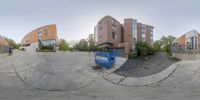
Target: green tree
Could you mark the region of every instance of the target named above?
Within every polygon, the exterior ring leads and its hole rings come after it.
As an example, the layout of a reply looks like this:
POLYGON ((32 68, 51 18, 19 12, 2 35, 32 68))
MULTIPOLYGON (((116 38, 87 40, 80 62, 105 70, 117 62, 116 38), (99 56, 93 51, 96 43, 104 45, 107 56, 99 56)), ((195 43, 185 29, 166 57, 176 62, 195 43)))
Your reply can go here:
POLYGON ((154 51, 157 52, 161 51, 161 45, 159 40, 154 42, 154 46, 152 47, 154 47, 154 51))
POLYGON ((88 50, 89 51, 95 51, 96 47, 95 47, 94 43, 90 43, 89 41, 88 50))
POLYGON ((163 49, 163 51, 167 53, 167 55, 172 56, 171 45, 166 45, 163 49))
POLYGON ((67 51, 69 48, 69 44, 65 41, 67 40, 62 39, 61 42, 61 44, 59 46, 59 50, 62 51, 67 51))
POLYGON ((148 55, 153 55, 155 51, 153 47, 149 46, 148 49, 148 55))
POLYGON ((88 51, 95 51, 96 47, 95 46, 94 34, 90 34, 87 40, 88 42, 88 51))
POLYGON ((81 39, 77 44, 76 43, 74 47, 76 50, 83 51, 88 51, 88 43, 85 39, 81 39))
POLYGON ((4 39, 8 42, 9 46, 13 48, 14 49, 20 49, 18 48, 22 45, 21 44, 17 44, 13 39, 6 38, 4 39))
POLYGON ((135 58, 137 55, 138 54, 131 49, 129 53, 128 54, 128 58, 131 59, 135 58))
POLYGON ((136 45, 137 50, 138 52, 138 56, 143 56, 143 57, 148 55, 148 52, 149 46, 147 42, 138 42, 136 45))
POLYGON ((171 48, 172 43, 176 38, 176 37, 169 35, 167 37, 163 36, 160 40, 161 49, 164 53, 165 51, 170 57, 172 55, 171 48))
POLYGON ((176 38, 176 37, 169 35, 166 37, 164 36, 159 40, 161 45, 164 47, 165 46, 173 44, 172 43, 176 38))
POLYGON ((17 43, 15 47, 15 49, 19 49, 22 45, 19 43, 17 43))

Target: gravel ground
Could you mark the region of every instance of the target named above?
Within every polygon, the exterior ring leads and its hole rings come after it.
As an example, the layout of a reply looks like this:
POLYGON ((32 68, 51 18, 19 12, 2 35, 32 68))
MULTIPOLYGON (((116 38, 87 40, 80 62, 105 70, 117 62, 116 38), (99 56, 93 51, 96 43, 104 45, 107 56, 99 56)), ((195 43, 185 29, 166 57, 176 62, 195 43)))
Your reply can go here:
POLYGON ((149 56, 148 59, 140 58, 130 59, 125 62, 121 67, 114 72, 116 74, 127 77, 142 77, 155 74, 158 73, 167 68, 171 65, 177 61, 174 61, 170 59, 162 53, 157 54, 152 56, 149 56))

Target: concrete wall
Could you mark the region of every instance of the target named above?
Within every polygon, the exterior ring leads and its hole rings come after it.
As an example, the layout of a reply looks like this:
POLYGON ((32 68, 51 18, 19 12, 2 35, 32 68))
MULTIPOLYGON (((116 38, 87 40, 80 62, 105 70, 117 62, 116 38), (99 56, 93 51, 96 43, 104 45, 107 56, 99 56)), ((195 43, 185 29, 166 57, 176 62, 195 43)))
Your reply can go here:
POLYGON ((31 52, 36 52, 36 48, 38 47, 38 42, 34 42, 36 43, 33 43, 29 46, 24 46, 25 50, 31 52))

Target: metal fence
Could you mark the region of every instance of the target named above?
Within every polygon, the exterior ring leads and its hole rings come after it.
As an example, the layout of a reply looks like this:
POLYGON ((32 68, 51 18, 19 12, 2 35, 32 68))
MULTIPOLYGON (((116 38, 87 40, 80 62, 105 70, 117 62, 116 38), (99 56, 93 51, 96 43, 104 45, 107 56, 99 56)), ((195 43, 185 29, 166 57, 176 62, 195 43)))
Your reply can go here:
POLYGON ((200 53, 200 45, 172 45, 171 47, 171 51, 174 53, 186 53, 191 54, 196 53, 200 53))

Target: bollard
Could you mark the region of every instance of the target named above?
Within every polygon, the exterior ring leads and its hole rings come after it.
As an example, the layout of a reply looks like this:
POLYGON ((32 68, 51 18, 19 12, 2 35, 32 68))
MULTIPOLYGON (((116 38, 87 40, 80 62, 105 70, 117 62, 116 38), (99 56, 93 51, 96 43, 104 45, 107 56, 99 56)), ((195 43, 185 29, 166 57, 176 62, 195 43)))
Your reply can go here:
POLYGON ((112 52, 95 52, 95 63, 101 67, 108 68, 114 67, 113 66, 115 62, 116 57, 114 53, 112 52))

